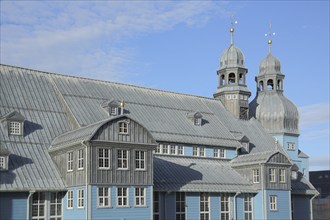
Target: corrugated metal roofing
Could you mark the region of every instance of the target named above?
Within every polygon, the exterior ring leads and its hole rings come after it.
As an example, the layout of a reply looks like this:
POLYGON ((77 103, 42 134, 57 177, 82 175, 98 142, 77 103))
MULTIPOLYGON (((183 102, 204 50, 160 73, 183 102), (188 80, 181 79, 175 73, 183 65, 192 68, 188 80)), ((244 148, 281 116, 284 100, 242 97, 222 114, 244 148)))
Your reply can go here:
POLYGON ((293 193, 296 194, 308 194, 312 195, 319 194, 318 192, 310 182, 304 177, 302 173, 298 172, 298 177, 296 180, 292 180, 291 183, 291 188, 293 193))
POLYGON ((163 156, 154 156, 154 189, 157 191, 175 191, 214 192, 255 192, 253 186, 231 167, 229 161, 214 159, 187 157, 163 156))

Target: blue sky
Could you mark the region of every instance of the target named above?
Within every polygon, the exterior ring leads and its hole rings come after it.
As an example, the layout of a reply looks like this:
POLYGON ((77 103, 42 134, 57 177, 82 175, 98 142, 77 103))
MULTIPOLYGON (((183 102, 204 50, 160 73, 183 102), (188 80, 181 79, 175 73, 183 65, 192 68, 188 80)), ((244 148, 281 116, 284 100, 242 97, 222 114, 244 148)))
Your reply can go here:
POLYGON ((244 53, 246 66, 249 70, 247 83, 252 94, 250 101, 255 97, 256 86, 254 78, 258 73, 259 62, 268 54, 267 38, 264 34, 269 32, 269 22, 272 22, 272 32, 277 33, 273 38, 272 53, 281 61, 282 71, 286 76, 284 83, 284 94, 299 107, 300 115, 300 149, 310 156, 310 170, 330 169, 329 153, 329 1, 174 1, 1 1, 1 50, 0 63, 59 73, 119 82, 207 97, 212 97, 217 87, 217 78, 216 71, 219 66, 219 59, 222 52, 230 43, 230 16, 234 14, 236 21, 234 42, 244 53))

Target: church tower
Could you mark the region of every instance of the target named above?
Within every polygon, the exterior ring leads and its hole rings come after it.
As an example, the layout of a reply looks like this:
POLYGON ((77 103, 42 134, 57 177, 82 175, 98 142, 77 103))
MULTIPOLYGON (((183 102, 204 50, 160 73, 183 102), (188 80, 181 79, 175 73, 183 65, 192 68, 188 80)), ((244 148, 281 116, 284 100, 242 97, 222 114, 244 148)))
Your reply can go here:
POLYGON ((231 43, 229 48, 225 49, 221 56, 220 61, 220 66, 217 72, 219 83, 216 91, 214 94, 214 98, 220 100, 228 111, 229 111, 237 118, 247 120, 249 115, 249 110, 248 99, 251 95, 251 93, 248 89, 246 85, 246 75, 248 71, 244 64, 244 56, 241 50, 234 46, 234 42, 233 38, 234 32, 233 21, 230 29, 231 37, 231 43))

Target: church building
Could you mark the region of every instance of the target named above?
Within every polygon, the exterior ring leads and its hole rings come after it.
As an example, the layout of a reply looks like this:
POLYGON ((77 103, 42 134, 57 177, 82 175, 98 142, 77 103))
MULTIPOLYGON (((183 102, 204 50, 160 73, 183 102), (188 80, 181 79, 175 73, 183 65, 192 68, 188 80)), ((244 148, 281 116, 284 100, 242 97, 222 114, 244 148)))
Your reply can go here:
POLYGON ((299 115, 297 107, 284 95, 284 74, 281 70, 281 63, 271 52, 272 41, 269 39, 269 52, 259 65, 259 73, 255 78, 257 90, 256 97, 249 103, 251 93, 246 84, 248 70, 245 64, 243 52, 233 42, 234 27, 231 27, 231 43, 221 55, 217 75, 218 85, 212 98, 196 96, 105 81, 57 74, 2 64, 0 66, 0 219, 73 220, 77 219, 112 220, 213 220, 312 219, 312 200, 319 194, 309 181, 308 156, 299 149, 299 115))

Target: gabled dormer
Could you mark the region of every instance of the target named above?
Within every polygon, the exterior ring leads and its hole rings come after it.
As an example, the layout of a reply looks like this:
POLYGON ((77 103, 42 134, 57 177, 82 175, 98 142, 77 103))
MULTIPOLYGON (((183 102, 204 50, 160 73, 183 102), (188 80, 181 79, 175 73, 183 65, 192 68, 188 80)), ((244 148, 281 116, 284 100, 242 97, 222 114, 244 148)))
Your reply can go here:
POLYGON ((191 112, 193 113, 188 113, 187 116, 188 120, 189 118, 195 126, 202 126, 203 122, 203 115, 199 112, 191 112))
POLYGON ((234 134, 234 135, 236 139, 236 140, 240 142, 241 146, 239 150, 239 154, 243 154, 250 153, 250 141, 248 137, 240 133, 236 134, 234 134))
POLYGON ((109 115, 110 116, 115 116, 124 114, 124 105, 125 105, 124 101, 114 100, 116 99, 110 99, 112 100, 102 102, 101 105, 101 106, 109 115))
POLYGON ((10 151, 7 149, 1 146, 1 142, 0 145, 0 171, 4 171, 8 170, 8 166, 10 151))
POLYGON ((8 132, 8 136, 13 135, 19 136, 23 136, 24 134, 24 125, 25 117, 17 111, 13 111, 11 112, 6 114, 1 117, 0 120, 4 127, 7 131, 8 132))

